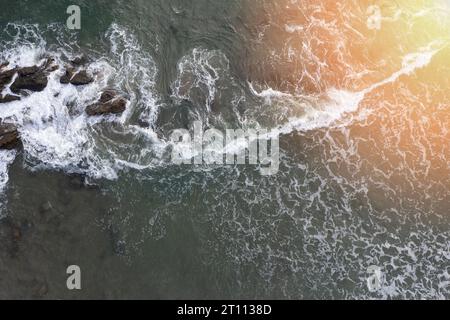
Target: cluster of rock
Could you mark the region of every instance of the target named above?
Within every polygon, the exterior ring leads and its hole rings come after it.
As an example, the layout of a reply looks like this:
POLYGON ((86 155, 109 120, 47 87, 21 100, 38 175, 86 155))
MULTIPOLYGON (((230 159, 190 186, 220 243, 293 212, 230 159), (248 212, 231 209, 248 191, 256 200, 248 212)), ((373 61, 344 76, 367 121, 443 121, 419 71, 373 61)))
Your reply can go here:
POLYGON ((92 83, 95 79, 84 69, 80 69, 80 67, 85 65, 89 61, 83 56, 72 60, 70 65, 65 65, 65 73, 60 79, 60 83, 65 84, 71 84, 77 86, 86 85, 92 83))
MULTIPOLYGON (((41 92, 47 87, 49 74, 59 69, 53 58, 48 58, 42 65, 38 66, 8 68, 9 62, 0 63, 0 104, 3 104, 20 100, 30 92, 41 92), (12 94, 1 95, 1 94, 8 85, 12 94)), ((107 89, 102 92, 100 99, 95 103, 86 107, 86 114, 89 116, 98 116, 110 114, 120 114, 124 112, 128 101, 114 89, 107 89)), ((87 71, 84 67, 89 61, 86 57, 82 56, 72 60, 69 64, 65 66, 65 72, 60 79, 60 84, 70 84, 76 86, 86 85, 91 83, 95 80, 87 71)), ((12 149, 20 145, 20 139, 18 130, 14 125, 7 123, 2 123, 0 118, 0 149, 12 149)))
POLYGON ((48 74, 58 69, 58 66, 54 64, 54 59, 48 58, 45 63, 40 66, 33 66, 20 68, 16 67, 8 70, 3 70, 10 64, 6 62, 0 65, 0 93, 9 84, 11 83, 10 88, 11 92, 15 94, 15 95, 8 94, 4 96, 0 96, 0 103, 6 103, 20 100, 21 98, 20 94, 24 94, 24 90, 28 90, 34 92, 39 92, 44 90, 48 83, 48 74))

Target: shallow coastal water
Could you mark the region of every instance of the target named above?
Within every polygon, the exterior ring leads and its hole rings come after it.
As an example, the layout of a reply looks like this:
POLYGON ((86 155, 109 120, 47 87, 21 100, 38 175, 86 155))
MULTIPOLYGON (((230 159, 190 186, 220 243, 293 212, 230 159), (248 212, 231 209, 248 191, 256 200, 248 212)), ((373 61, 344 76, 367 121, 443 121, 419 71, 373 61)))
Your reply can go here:
POLYGON ((17 123, 23 140, 23 151, 0 153, 0 181, 2 189, 0 212, 0 298, 159 298, 314 298, 348 299, 369 298, 450 298, 450 138, 449 85, 450 29, 446 18, 450 11, 442 1, 398 1, 398 6, 381 5, 382 13, 387 17, 378 32, 366 27, 368 1, 344 1, 339 5, 312 1, 241 0, 219 1, 196 0, 72 1, 22 1, 0 0, 0 59, 22 67, 38 63, 45 54, 55 57, 60 66, 81 53, 92 59, 88 69, 97 75, 93 84, 77 88, 59 83, 60 70, 51 75, 46 89, 18 102, 0 105, 0 117, 17 123), (190 128, 196 119, 214 128, 264 128, 280 136, 280 168, 277 175, 263 177, 256 166, 175 166, 168 160, 169 135, 172 129, 190 128), (107 85, 125 91, 130 102, 124 115, 88 119, 83 110, 107 85), (82 9, 82 30, 70 32, 65 26, 67 6, 76 2, 82 9), (66 289, 66 267, 73 264, 81 266, 83 291, 71 292, 66 289), (381 289, 372 293, 367 288, 368 267, 379 266, 386 277, 381 289))

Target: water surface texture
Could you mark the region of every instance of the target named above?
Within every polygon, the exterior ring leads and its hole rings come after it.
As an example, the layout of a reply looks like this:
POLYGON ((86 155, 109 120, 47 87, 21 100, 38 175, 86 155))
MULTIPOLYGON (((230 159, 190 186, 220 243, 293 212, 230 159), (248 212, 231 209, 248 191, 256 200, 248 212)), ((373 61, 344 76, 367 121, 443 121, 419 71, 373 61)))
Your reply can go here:
POLYGON ((0 118, 18 125, 24 147, 16 151, 0 151, 0 298, 87 299, 214 299, 218 298, 321 299, 450 299, 450 2, 437 0, 360 1, 278 0, 136 0, 128 1, 0 0, 0 62, 9 61, 11 66, 34 66, 50 54, 61 69, 51 74, 46 88, 19 101, 0 105, 0 118), (264 177, 254 165, 216 166, 174 165, 170 160, 170 133, 177 128, 191 129, 195 120, 210 128, 267 129, 271 135, 280 137, 280 166, 278 174, 264 177), (96 100, 104 87, 114 87, 126 93, 129 102, 122 116, 87 117, 83 108, 96 100), (59 83, 66 62, 82 54, 91 60, 87 70, 95 75, 94 83, 78 87, 59 83), (82 26, 78 32, 66 29, 66 8, 73 3, 81 6, 82 26), (82 291, 68 291, 66 267, 77 264, 82 270, 82 291), (368 267, 377 265, 385 277, 379 290, 372 291, 367 287, 368 267), (371 20, 375 4, 381 18, 375 26, 371 20))

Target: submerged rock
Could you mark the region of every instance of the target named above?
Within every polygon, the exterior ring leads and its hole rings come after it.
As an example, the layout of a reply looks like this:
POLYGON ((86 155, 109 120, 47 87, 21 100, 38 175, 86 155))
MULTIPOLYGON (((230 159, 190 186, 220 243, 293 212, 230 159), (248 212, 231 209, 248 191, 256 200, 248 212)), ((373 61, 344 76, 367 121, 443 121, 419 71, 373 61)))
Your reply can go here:
POLYGON ((0 126, 0 149, 6 150, 10 150, 15 148, 19 145, 20 141, 19 134, 18 130, 16 126, 12 124, 5 124, 1 123, 0 126))
POLYGON ((98 102, 87 107, 85 112, 90 116, 95 116, 109 114, 119 114, 124 112, 126 108, 127 100, 123 97, 118 94, 115 90, 109 89, 104 91, 101 96, 98 102))

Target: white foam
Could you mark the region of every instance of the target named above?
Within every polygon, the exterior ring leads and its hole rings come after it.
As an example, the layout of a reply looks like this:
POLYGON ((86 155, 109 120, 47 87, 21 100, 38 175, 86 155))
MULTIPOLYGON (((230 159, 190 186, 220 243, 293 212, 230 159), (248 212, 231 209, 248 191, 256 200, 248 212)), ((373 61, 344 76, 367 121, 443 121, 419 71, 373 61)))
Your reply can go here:
POLYGON ((0 193, 3 193, 6 186, 9 180, 8 169, 10 165, 14 160, 16 156, 16 151, 12 150, 4 150, 0 151, 0 193))
MULTIPOLYGON (((402 66, 399 71, 395 72, 389 77, 366 88, 358 92, 351 92, 344 90, 340 90, 333 88, 329 89, 325 98, 319 98, 315 100, 314 105, 302 104, 304 108, 304 114, 300 117, 291 117, 288 122, 278 127, 271 130, 272 137, 279 134, 288 134, 294 131, 306 131, 318 129, 334 125, 346 115, 357 111, 365 96, 380 87, 394 82, 402 76, 411 74, 417 70, 427 66, 431 61, 434 55, 439 52, 439 49, 430 49, 436 45, 432 44, 430 47, 421 49, 417 52, 406 55, 403 60, 402 66)), ((278 103, 284 99, 296 99, 295 95, 278 91, 270 88, 257 92, 250 83, 249 85, 252 92, 257 96, 264 99, 265 102, 278 103)), ((301 100, 305 97, 299 97, 301 100)))
POLYGON ((114 24, 106 34, 111 46, 111 57, 102 57, 88 65, 88 72, 94 75, 95 81, 89 85, 77 86, 61 84, 59 80, 64 71, 63 55, 72 58, 77 54, 60 48, 56 51, 47 50, 47 44, 41 36, 38 26, 23 25, 9 25, 13 40, 5 44, 5 50, 1 52, 1 59, 10 62, 10 67, 39 65, 48 56, 54 57, 60 69, 50 75, 47 87, 41 92, 36 92, 18 101, 5 104, 0 109, 0 118, 7 119, 19 127, 27 162, 31 167, 61 169, 66 171, 83 173, 96 178, 116 179, 119 170, 125 167, 138 168, 145 167, 148 163, 141 163, 140 159, 135 159, 126 148, 118 151, 116 143, 96 132, 96 126, 104 122, 115 122, 120 123, 124 134, 130 131, 147 137, 155 144, 159 141, 151 129, 137 131, 134 127, 126 124, 135 110, 146 115, 148 120, 152 125, 156 120, 158 109, 157 98, 154 92, 154 87, 157 70, 153 59, 143 51, 133 36, 126 29, 114 24), (129 102, 123 116, 87 117, 84 111, 86 106, 96 101, 101 91, 111 84, 129 93, 129 102))
MULTIPOLYGON (((51 74, 48 84, 44 91, 31 94, 20 101, 12 102, 0 108, 0 117, 12 121, 19 127, 24 145, 25 157, 31 165, 85 173, 93 177, 115 179, 119 170, 125 167, 140 169, 148 168, 156 162, 149 155, 153 153, 159 158, 167 145, 159 140, 152 129, 140 130, 127 124, 134 112, 146 115, 151 127, 155 125, 159 110, 158 97, 155 92, 157 71, 156 64, 150 55, 144 52, 135 37, 117 24, 113 24, 106 35, 110 42, 111 57, 99 59, 90 65, 88 71, 95 75, 95 80, 92 84, 80 87, 60 84, 59 79, 63 71, 62 55, 71 56, 71 52, 59 51, 50 53, 36 26, 7 27, 19 31, 1 54, 1 58, 10 61, 13 66, 28 66, 38 64, 48 55, 54 56, 62 69, 51 74), (101 90, 112 82, 130 94, 130 102, 122 117, 102 117, 90 118, 85 115, 84 108, 90 103, 96 101, 101 90), (127 145, 122 145, 104 138, 95 131, 94 127, 102 121, 114 121, 119 123, 123 134, 144 135, 149 142, 138 155, 132 155, 127 145), (35 37, 35 41, 23 40, 35 37)), ((376 89, 429 64, 433 56, 439 51, 438 44, 432 45, 405 56, 401 69, 385 79, 359 92, 331 89, 322 97, 310 97, 298 96, 268 88, 258 91, 249 83, 250 91, 265 104, 274 106, 285 101, 301 101, 298 105, 300 115, 288 117, 288 121, 268 129, 268 139, 295 131, 306 131, 336 125, 347 115, 355 112, 366 95, 376 89)), ((211 110, 211 105, 221 89, 219 80, 224 77, 229 80, 229 61, 224 54, 217 50, 196 49, 179 61, 177 78, 172 87, 174 97, 178 99, 193 99, 195 89, 202 90, 207 121, 211 110)), ((9 161, 2 161, 2 172, 6 172, 9 161)), ((239 148, 247 148, 247 144, 237 141, 239 148)), ((261 128, 262 123, 248 122, 261 128)), ((247 120, 239 118, 242 125, 247 120)))

